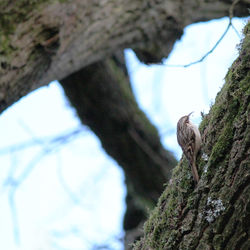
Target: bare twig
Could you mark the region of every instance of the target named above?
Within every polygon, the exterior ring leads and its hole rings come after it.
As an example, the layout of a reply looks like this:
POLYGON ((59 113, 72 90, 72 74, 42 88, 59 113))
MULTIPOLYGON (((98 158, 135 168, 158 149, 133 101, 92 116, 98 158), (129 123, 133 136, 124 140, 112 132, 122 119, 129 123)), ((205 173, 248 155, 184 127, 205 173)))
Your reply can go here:
POLYGON ((14 156, 14 161, 5 180, 3 185, 6 187, 9 186, 10 188, 8 195, 11 214, 12 218, 13 226, 13 231, 14 239, 17 245, 20 243, 20 236, 19 229, 18 218, 15 201, 15 195, 18 188, 27 178, 31 173, 39 161, 46 155, 56 150, 58 150, 58 146, 62 146, 63 145, 74 138, 84 130, 81 127, 72 131, 56 137, 47 140, 33 137, 31 130, 26 127, 25 130, 30 134, 31 134, 33 139, 31 142, 22 143, 18 145, 9 146, 4 148, 0 150, 0 154, 10 153, 11 154, 19 150, 23 150, 28 147, 33 146, 37 144, 41 145, 42 147, 41 151, 34 156, 30 161, 22 172, 18 177, 14 177, 16 170, 16 159, 14 156))
POLYGON ((235 32, 237 36, 241 39, 242 37, 238 31, 235 27, 231 21, 231 26, 232 28, 235 32))
POLYGON ((13 233, 15 242, 18 246, 20 243, 20 236, 18 220, 16 206, 14 197, 15 195, 15 190, 12 189, 9 194, 8 196, 9 200, 10 209, 12 218, 13 226, 13 233))
POLYGON ((234 0, 229 9, 229 22, 226 29, 222 35, 212 48, 204 55, 199 59, 195 61, 191 62, 187 64, 181 65, 175 64, 177 65, 171 64, 158 64, 160 65, 170 67, 188 67, 201 62, 205 59, 206 59, 207 56, 213 52, 223 39, 229 30, 231 26, 238 36, 239 38, 240 36, 240 35, 235 27, 233 26, 232 21, 234 8, 236 5, 240 0, 234 0))
POLYGON ((0 148, 0 155, 7 154, 11 152, 12 153, 14 152, 23 150, 27 148, 32 147, 36 145, 43 145, 60 144, 65 143, 73 138, 78 135, 84 132, 85 130, 81 127, 68 132, 56 136, 50 137, 34 138, 31 140, 17 144, 11 145, 6 147, 0 148))
POLYGON ((240 0, 234 0, 229 9, 229 13, 230 23, 233 17, 234 8, 236 5, 240 0))
POLYGON ((191 62, 187 64, 182 65, 176 64, 177 65, 173 64, 162 64, 162 66, 173 67, 183 67, 185 68, 201 62, 205 60, 207 56, 213 52, 225 36, 226 35, 228 31, 231 26, 231 20, 230 20, 228 25, 226 29, 222 35, 212 48, 204 55, 199 59, 195 61, 191 62))
POLYGON ((73 201, 74 204, 78 205, 82 202, 81 201, 78 197, 71 189, 67 184, 64 178, 62 171, 62 167, 60 155, 58 155, 59 159, 58 157, 58 163, 57 172, 59 181, 66 194, 68 194, 69 198, 73 201))

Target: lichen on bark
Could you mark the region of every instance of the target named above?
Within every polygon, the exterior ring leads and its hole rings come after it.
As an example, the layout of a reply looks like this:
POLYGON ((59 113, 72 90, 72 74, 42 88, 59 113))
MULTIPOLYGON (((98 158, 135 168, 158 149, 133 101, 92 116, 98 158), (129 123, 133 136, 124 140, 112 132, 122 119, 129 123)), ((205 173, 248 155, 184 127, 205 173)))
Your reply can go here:
POLYGON ((199 173, 201 177, 198 187, 194 187, 189 167, 184 157, 173 171, 172 179, 160 198, 157 206, 153 211, 144 226, 144 237, 134 245, 134 250, 149 249, 230 249, 248 249, 250 240, 249 224, 250 218, 250 172, 249 168, 250 164, 249 156, 250 136, 249 126, 250 122, 250 37, 250 23, 248 23, 244 30, 245 37, 240 46, 240 54, 227 73, 224 86, 218 94, 215 103, 200 125, 203 141, 202 151, 198 160, 199 173))

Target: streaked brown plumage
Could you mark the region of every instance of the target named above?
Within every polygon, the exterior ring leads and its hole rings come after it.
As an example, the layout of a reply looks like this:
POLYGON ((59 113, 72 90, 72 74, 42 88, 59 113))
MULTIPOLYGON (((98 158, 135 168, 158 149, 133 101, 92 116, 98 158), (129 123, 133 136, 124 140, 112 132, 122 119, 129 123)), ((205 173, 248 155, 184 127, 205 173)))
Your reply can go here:
POLYGON ((192 113, 189 114, 180 118, 177 124, 177 140, 182 149, 182 150, 188 161, 191 167, 193 176, 195 182, 198 183, 199 179, 199 177, 196 165, 196 157, 198 152, 199 152, 201 145, 201 137, 200 133, 198 129, 189 119, 189 117, 192 113))

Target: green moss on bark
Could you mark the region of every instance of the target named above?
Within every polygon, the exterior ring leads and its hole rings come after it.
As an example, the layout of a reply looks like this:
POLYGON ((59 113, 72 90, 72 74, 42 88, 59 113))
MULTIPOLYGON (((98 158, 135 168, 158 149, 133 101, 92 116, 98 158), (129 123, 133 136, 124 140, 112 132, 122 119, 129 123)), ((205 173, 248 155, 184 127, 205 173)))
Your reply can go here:
POLYGON ((15 3, 9 3, 9 1, 1 1, 0 4, 2 12, 0 16, 0 22, 1 32, 7 36, 10 34, 14 33, 16 29, 16 25, 23 22, 29 18, 30 17, 30 13, 35 9, 39 8, 39 5, 49 2, 53 2, 50 0, 22 0, 18 1, 15 1, 15 3))
POLYGON ((0 6, 1 10, 0 15, 0 53, 6 57, 16 50, 11 44, 12 35, 16 32, 17 25, 26 21, 30 18, 30 13, 34 14, 34 10, 39 11, 40 7, 47 3, 58 2, 66 2, 63 0, 19 0, 13 2, 15 3, 10 3, 10 1, 0 1, 0 6))

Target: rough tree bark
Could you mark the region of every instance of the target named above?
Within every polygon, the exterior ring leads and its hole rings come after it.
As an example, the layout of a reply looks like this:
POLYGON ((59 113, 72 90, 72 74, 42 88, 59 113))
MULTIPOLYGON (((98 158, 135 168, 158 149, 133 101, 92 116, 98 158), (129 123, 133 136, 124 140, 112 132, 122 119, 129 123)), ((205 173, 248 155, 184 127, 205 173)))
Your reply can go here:
POLYGON ((186 159, 182 159, 180 163, 174 170, 172 180, 160 198, 157 206, 144 226, 144 237, 135 245, 134 250, 149 249, 153 250, 180 249, 227 249, 232 250, 249 249, 250 245, 250 149, 250 22, 244 30, 246 36, 242 44, 240 54, 229 70, 226 79, 225 85, 217 96, 216 101, 208 115, 205 116, 201 124, 200 128, 203 139, 202 153, 198 161, 199 173, 201 177, 197 187, 193 187, 193 182, 186 159))
MULTIPOLYGON (((53 80, 60 80, 74 72, 113 53, 117 50, 128 47, 136 49, 140 57, 148 62, 159 60, 170 52, 174 42, 179 38, 185 26, 194 22, 227 16, 232 1, 220 1, 216 0, 208 1, 199 0, 185 1, 181 0, 175 1, 170 0, 150 1, 95 0, 91 1, 85 0, 76 0, 72 1, 62 0, 39 0, 35 1, 27 0, 0 0, 0 112, 31 91, 40 86, 47 84, 53 80)), ((248 15, 249 0, 240 0, 234 8, 234 14, 239 17, 248 15)))

